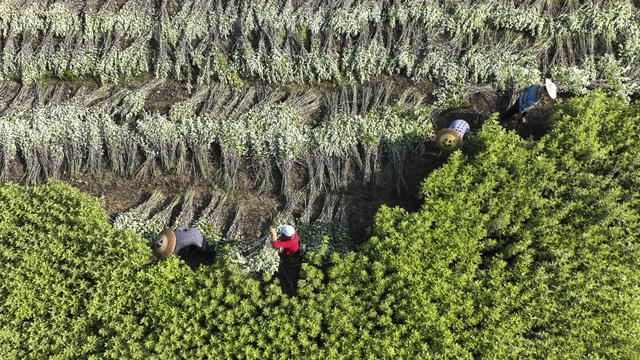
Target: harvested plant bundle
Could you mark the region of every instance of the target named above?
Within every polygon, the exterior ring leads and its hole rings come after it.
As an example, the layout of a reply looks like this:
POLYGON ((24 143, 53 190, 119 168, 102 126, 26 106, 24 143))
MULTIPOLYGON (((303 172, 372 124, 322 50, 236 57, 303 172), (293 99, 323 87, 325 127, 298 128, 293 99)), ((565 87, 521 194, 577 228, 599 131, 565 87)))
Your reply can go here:
POLYGON ((309 181, 315 192, 326 188, 333 190, 344 188, 354 181, 353 172, 361 172, 365 183, 371 182, 385 165, 391 166, 399 182, 402 183, 403 164, 407 151, 418 151, 433 133, 429 108, 407 110, 400 107, 384 107, 382 111, 328 119, 316 127, 304 119, 297 108, 282 103, 247 112, 237 118, 191 117, 175 121, 158 113, 143 113, 135 122, 119 124, 98 107, 85 108, 80 105, 70 104, 44 106, 28 112, 21 108, 7 112, 0 117, 2 144, 0 148, 1 176, 7 177, 12 165, 20 158, 25 168, 25 181, 34 183, 49 177, 64 177, 75 178, 82 175, 100 176, 107 171, 126 177, 135 176, 146 178, 157 173, 197 176, 208 176, 215 167, 215 149, 221 149, 221 168, 224 182, 230 189, 235 186, 237 175, 243 163, 249 167, 257 184, 266 191, 273 182, 273 169, 278 168, 282 186, 279 192, 288 197, 296 190, 292 180, 293 173, 297 171, 308 174, 309 181))
MULTIPOLYGON (((92 77, 103 83, 112 83, 138 76, 152 76, 162 80, 170 78, 194 86, 219 82, 240 85, 242 79, 278 83, 358 82, 385 75, 401 74, 413 80, 432 79, 450 95, 460 94, 464 86, 488 82, 500 88, 532 82, 551 70, 560 75, 573 68, 588 70, 591 62, 611 56, 620 65, 615 74, 600 72, 590 83, 613 80, 613 91, 628 95, 638 81, 638 60, 640 52, 640 23, 637 8, 625 1, 531 2, 525 11, 511 1, 482 1, 460 0, 437 2, 422 0, 349 2, 308 4, 278 0, 260 1, 182 0, 169 9, 167 1, 129 0, 119 7, 114 1, 101 6, 88 0, 84 5, 69 2, 35 2, 24 5, 14 1, 0 2, 1 79, 18 79, 27 84, 46 76, 68 79, 92 77), (621 87, 616 84, 615 77, 627 77, 621 87)), ((137 102, 131 98, 132 111, 137 102)))

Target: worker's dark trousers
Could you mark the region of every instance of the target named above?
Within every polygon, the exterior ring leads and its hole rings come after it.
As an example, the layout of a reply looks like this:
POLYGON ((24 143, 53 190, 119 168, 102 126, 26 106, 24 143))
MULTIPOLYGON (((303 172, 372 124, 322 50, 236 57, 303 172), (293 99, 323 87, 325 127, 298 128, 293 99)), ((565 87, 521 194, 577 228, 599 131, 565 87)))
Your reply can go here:
POLYGON ((508 120, 515 115, 519 113, 519 101, 517 101, 500 116, 500 120, 504 122, 508 120))
POLYGON ((290 294, 295 294, 297 291, 297 283, 300 276, 301 262, 302 258, 299 252, 290 255, 280 254, 280 265, 278 271, 278 273, 281 277, 287 284, 283 284, 286 292, 290 294))

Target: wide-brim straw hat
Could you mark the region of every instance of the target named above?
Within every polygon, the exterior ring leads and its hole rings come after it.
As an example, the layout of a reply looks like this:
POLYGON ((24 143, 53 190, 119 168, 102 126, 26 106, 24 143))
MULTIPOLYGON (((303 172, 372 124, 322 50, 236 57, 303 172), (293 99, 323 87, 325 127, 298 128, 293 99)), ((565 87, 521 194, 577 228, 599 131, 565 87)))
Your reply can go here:
POLYGON ((545 87, 551 99, 556 99, 557 95, 557 86, 549 79, 545 79, 545 87))
POLYGON ((458 132, 450 128, 445 128, 437 132, 436 139, 438 145, 442 150, 447 151, 453 151, 463 146, 463 140, 458 132))
POLYGON ((172 255, 175 249, 176 245, 176 237, 174 231, 170 229, 165 229, 160 233, 156 239, 156 243, 154 247, 154 250, 159 258, 163 260, 166 259, 172 255))

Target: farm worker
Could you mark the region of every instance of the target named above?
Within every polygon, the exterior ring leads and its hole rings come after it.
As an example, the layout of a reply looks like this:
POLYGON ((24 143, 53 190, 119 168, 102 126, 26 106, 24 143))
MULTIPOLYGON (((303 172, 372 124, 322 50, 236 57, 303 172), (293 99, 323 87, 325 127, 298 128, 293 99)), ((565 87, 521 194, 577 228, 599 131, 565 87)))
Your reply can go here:
POLYGON ((281 235, 278 239, 277 233, 275 228, 270 228, 272 243, 276 248, 285 248, 285 254, 289 256, 294 254, 298 252, 299 248, 299 240, 298 235, 295 231, 294 227, 290 225, 284 225, 281 230, 281 235))
POLYGON ((156 253, 161 259, 165 259, 175 253, 176 254, 184 248, 192 245, 202 249, 207 245, 200 230, 196 228, 189 228, 185 225, 181 225, 174 231, 166 229, 160 233, 156 240, 154 249, 156 253))
POLYGON ((531 85, 525 89, 524 93, 520 96, 518 101, 509 108, 501 117, 502 121, 507 120, 516 114, 516 120, 522 119, 524 123, 526 116, 531 108, 538 104, 541 100, 548 96, 551 99, 555 100, 557 96, 557 86, 549 79, 545 79, 545 83, 544 87, 540 85, 531 85))

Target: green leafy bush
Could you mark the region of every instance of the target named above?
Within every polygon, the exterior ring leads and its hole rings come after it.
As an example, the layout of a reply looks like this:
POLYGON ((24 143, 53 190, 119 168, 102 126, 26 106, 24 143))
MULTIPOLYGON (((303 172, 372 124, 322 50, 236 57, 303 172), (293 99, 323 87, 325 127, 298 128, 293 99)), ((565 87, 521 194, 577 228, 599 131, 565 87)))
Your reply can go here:
POLYGON ((330 255, 330 266, 321 264, 328 249, 326 239, 316 252, 304 254, 296 296, 283 294, 278 279, 268 275, 258 278, 242 274, 236 266, 220 263, 192 270, 176 257, 160 264, 151 260, 151 252, 142 238, 112 228, 96 200, 58 182, 32 187, 4 184, 0 189, 0 262, 4 270, 0 290, 0 353, 3 358, 403 358, 635 358, 640 347, 640 273, 636 270, 640 253, 639 140, 640 107, 598 92, 559 104, 552 119, 553 129, 539 141, 523 139, 491 120, 458 151, 452 154, 447 164, 430 174, 422 185, 423 207, 413 214, 399 208, 382 207, 376 218, 375 235, 356 252, 330 255))
MULTIPOLYGON (((62 358, 77 358, 99 353, 105 341, 101 332, 101 321, 107 313, 95 309, 91 302, 101 303, 104 307, 111 299, 98 297, 102 286, 121 277, 122 281, 132 277, 146 265, 151 254, 142 241, 130 232, 121 232, 111 226, 97 199, 82 194, 68 186, 56 182, 43 186, 28 188, 12 184, 0 186, 0 199, 3 205, 0 211, 0 261, 3 271, 3 280, 0 285, 0 302, 2 306, 2 315, 0 319, 0 352, 2 358, 13 359, 56 355, 62 358)), ((123 286, 121 291, 132 291, 131 286, 123 286)))

